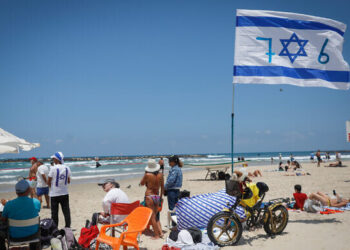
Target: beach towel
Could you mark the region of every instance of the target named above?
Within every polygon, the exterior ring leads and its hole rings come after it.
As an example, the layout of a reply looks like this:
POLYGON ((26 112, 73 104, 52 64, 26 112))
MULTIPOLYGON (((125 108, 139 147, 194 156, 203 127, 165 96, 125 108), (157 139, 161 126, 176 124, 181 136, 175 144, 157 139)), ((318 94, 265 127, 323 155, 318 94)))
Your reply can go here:
POLYGON ((171 239, 168 237, 165 242, 165 243, 162 248, 162 249, 167 250, 173 249, 190 250, 214 250, 221 249, 209 240, 206 229, 201 231, 202 235, 202 241, 199 243, 195 244, 194 242, 179 240, 175 241, 171 239))
MULTIPOLYGON (((225 189, 218 192, 193 196, 194 197, 188 198, 184 198, 178 201, 176 206, 177 226, 178 230, 187 229, 193 227, 204 229, 206 228, 209 221, 212 216, 226 208, 231 207, 235 202, 237 198, 227 195, 225 189)), ((237 207, 236 212, 242 219, 245 218, 245 210, 241 207, 237 207)))
POLYGON ((322 210, 329 209, 337 211, 350 211, 350 203, 347 203, 347 205, 343 207, 333 207, 325 206, 321 207, 324 209, 322 210))

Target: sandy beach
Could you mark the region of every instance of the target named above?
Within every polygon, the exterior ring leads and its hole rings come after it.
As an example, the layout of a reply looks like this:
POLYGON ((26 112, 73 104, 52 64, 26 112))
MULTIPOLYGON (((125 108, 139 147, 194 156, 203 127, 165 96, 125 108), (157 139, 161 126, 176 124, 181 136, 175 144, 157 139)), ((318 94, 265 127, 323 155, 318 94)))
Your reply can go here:
MULTIPOLYGON (((294 249, 299 246, 308 249, 349 249, 346 239, 350 230, 350 211, 331 215, 312 214, 304 212, 289 212, 289 222, 283 234, 269 239, 262 228, 252 232, 244 231, 243 236, 238 244, 240 249, 250 249, 254 248, 265 249, 294 249)), ((270 191, 267 193, 266 200, 282 197, 292 197, 294 184, 301 184, 304 192, 308 194, 312 192, 321 191, 330 194, 334 189, 345 198, 350 197, 350 167, 334 168, 326 168, 322 165, 318 168, 315 163, 304 163, 302 166, 304 172, 308 172, 312 175, 302 176, 284 176, 285 172, 272 172, 271 170, 276 169, 277 165, 270 165, 255 167, 249 167, 249 171, 256 169, 260 169, 264 177, 257 177, 252 181, 262 181, 268 184, 270 191)), ((101 188, 95 184, 90 183, 86 184, 73 184, 70 187, 70 206, 72 218, 72 228, 76 230, 75 234, 78 239, 80 230, 84 225, 86 219, 90 219, 93 212, 101 211, 101 202, 105 194, 101 188)), ((184 172, 184 176, 183 189, 190 190, 192 195, 214 192, 224 188, 224 181, 204 181, 206 170, 200 169, 198 170, 184 172)), ((139 178, 134 178, 120 181, 121 188, 126 192, 131 201, 139 200, 143 200, 145 188, 138 186, 139 178), (127 188, 130 184, 131 188, 127 188)), ((160 249, 163 244, 165 239, 153 240, 148 236, 142 235, 140 247, 144 249, 160 249)), ((166 219, 167 203, 166 201, 160 219, 167 236, 166 219)), ((50 210, 46 209, 42 209, 40 213, 41 218, 45 218, 50 217, 50 210)), ((1 193, 2 198, 10 199, 15 197, 15 192, 10 193, 1 193)), ((62 227, 64 222, 61 210, 60 217, 59 227, 62 227)), ((343 164, 350 166, 350 161, 343 164)), ((223 249, 230 249, 233 247, 227 247, 223 249)))

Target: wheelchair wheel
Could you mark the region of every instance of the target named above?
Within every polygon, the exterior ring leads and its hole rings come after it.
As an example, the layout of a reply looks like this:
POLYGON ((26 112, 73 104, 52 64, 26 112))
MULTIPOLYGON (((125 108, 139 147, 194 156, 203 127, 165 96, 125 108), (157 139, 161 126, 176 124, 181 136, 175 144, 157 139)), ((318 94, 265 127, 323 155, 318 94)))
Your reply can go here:
POLYGON ((207 228, 208 236, 213 243, 218 245, 222 247, 226 246, 230 246, 236 244, 240 239, 242 235, 242 225, 238 218, 233 214, 229 212, 219 212, 212 217, 209 221, 207 228))
POLYGON ((264 229, 266 233, 272 235, 276 235, 282 233, 287 225, 288 221, 288 211, 283 205, 279 205, 272 209, 272 218, 270 214, 269 213, 267 222, 264 225, 264 229))

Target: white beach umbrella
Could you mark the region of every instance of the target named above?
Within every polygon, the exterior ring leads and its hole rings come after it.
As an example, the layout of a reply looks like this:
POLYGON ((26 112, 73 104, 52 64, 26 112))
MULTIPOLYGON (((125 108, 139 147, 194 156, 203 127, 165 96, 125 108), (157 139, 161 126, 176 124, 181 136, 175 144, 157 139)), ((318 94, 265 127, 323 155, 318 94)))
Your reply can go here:
POLYGON ((11 153, 19 153, 20 149, 24 151, 29 151, 35 148, 40 146, 40 144, 38 143, 31 143, 12 134, 0 128, 0 154, 11 153))

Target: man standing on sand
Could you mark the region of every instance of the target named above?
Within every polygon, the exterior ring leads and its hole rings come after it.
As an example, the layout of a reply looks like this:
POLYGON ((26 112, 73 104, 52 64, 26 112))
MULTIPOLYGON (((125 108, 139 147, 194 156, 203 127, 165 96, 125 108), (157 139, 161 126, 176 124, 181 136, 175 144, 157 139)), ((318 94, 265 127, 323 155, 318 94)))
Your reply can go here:
POLYGON ((146 206, 153 210, 151 221, 155 236, 151 239, 158 239, 163 236, 159 218, 159 214, 158 210, 161 205, 161 197, 164 191, 164 187, 163 174, 159 172, 160 168, 160 165, 156 163, 155 159, 150 159, 145 170, 145 174, 141 180, 140 185, 146 185, 145 200, 146 206), (159 189, 161 194, 159 196, 159 189))
POLYGON ((37 159, 36 157, 32 157, 29 159, 32 165, 30 168, 28 178, 30 185, 31 189, 30 198, 37 197, 36 193, 37 179, 37 170, 38 168, 41 164, 37 159))
POLYGON ((48 193, 49 195, 48 179, 49 170, 48 166, 42 164, 38 167, 36 176, 37 180, 37 195, 40 202, 41 204, 42 202, 42 198, 43 194, 45 196, 46 204, 47 205, 42 208, 50 208, 49 196, 48 193))
POLYGON ((163 157, 161 157, 158 163, 160 165, 160 169, 162 172, 163 174, 164 172, 164 161, 163 157))
POLYGON ((317 167, 320 167, 320 163, 322 162, 320 150, 318 150, 316 154, 317 160, 317 167))
POLYGON ((69 204, 68 185, 70 182, 71 171, 69 167, 64 165, 64 157, 62 152, 57 152, 51 157, 53 160, 55 165, 51 167, 48 176, 48 185, 50 188, 49 194, 51 198, 51 216, 58 227, 59 220, 58 213, 59 205, 60 203, 64 215, 65 221, 65 227, 70 227, 71 223, 70 209, 69 204))

